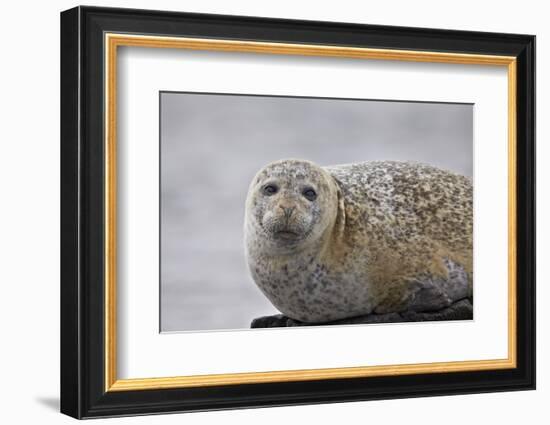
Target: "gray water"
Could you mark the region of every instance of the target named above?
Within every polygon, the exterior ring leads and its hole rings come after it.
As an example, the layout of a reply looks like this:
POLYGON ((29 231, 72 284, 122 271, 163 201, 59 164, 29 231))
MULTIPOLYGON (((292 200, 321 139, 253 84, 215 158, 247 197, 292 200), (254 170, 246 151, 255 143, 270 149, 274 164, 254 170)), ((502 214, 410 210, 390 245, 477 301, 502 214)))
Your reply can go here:
POLYGON ((243 229, 244 204, 249 183, 257 170, 271 161, 283 158, 303 158, 325 165, 373 160, 411 160, 423 162, 471 176, 473 164, 473 105, 429 103, 369 101, 230 95, 175 93, 161 93, 161 331, 179 331, 248 328, 253 317, 278 313, 255 285, 248 274, 244 258, 243 229))

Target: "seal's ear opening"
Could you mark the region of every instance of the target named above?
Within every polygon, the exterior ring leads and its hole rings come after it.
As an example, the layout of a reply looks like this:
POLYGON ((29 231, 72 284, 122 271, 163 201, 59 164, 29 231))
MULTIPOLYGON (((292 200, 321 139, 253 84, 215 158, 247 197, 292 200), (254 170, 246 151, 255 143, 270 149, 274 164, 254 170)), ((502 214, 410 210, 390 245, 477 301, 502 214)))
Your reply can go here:
POLYGON ((335 184, 337 197, 337 211, 335 224, 335 228, 340 235, 344 231, 346 218, 344 202, 343 185, 336 177, 332 176, 332 178, 335 184))

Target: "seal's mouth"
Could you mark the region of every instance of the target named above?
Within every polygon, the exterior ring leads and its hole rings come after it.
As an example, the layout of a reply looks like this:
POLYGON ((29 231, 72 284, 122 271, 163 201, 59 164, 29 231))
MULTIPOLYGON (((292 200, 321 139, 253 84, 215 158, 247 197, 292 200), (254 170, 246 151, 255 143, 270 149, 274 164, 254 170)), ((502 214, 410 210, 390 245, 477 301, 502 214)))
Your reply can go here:
POLYGON ((274 233, 274 237, 281 240, 288 241, 294 241, 298 239, 299 239, 300 235, 298 233, 288 230, 282 230, 274 233))

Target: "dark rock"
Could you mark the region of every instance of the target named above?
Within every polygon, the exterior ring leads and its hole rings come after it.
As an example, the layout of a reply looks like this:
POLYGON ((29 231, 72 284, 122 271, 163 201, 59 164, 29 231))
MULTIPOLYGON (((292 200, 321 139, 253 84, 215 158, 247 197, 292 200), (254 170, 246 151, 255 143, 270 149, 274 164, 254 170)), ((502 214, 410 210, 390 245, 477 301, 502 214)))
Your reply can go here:
POLYGON ((450 306, 439 311, 427 312, 414 312, 410 311, 399 313, 377 314, 372 314, 323 323, 310 324, 294 320, 281 314, 269 316, 264 316, 253 319, 251 324, 251 328, 269 328, 280 327, 313 326, 339 325, 356 324, 389 323, 414 322, 434 321, 457 320, 469 320, 473 319, 473 304, 471 299, 464 299, 456 302, 450 306))

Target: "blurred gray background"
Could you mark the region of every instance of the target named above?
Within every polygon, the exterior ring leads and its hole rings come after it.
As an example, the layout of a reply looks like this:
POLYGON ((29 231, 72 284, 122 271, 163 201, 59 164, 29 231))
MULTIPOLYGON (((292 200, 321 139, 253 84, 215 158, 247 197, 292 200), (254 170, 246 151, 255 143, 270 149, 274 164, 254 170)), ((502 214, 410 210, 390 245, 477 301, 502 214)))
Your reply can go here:
POLYGON ((244 204, 249 183, 257 170, 271 161, 290 157, 307 159, 325 165, 383 159, 420 161, 472 176, 473 156, 473 106, 469 104, 455 104, 304 98, 162 92, 160 96, 161 108, 161 283, 161 332, 249 328, 252 318, 278 313, 249 277, 244 258, 243 231, 244 204))

